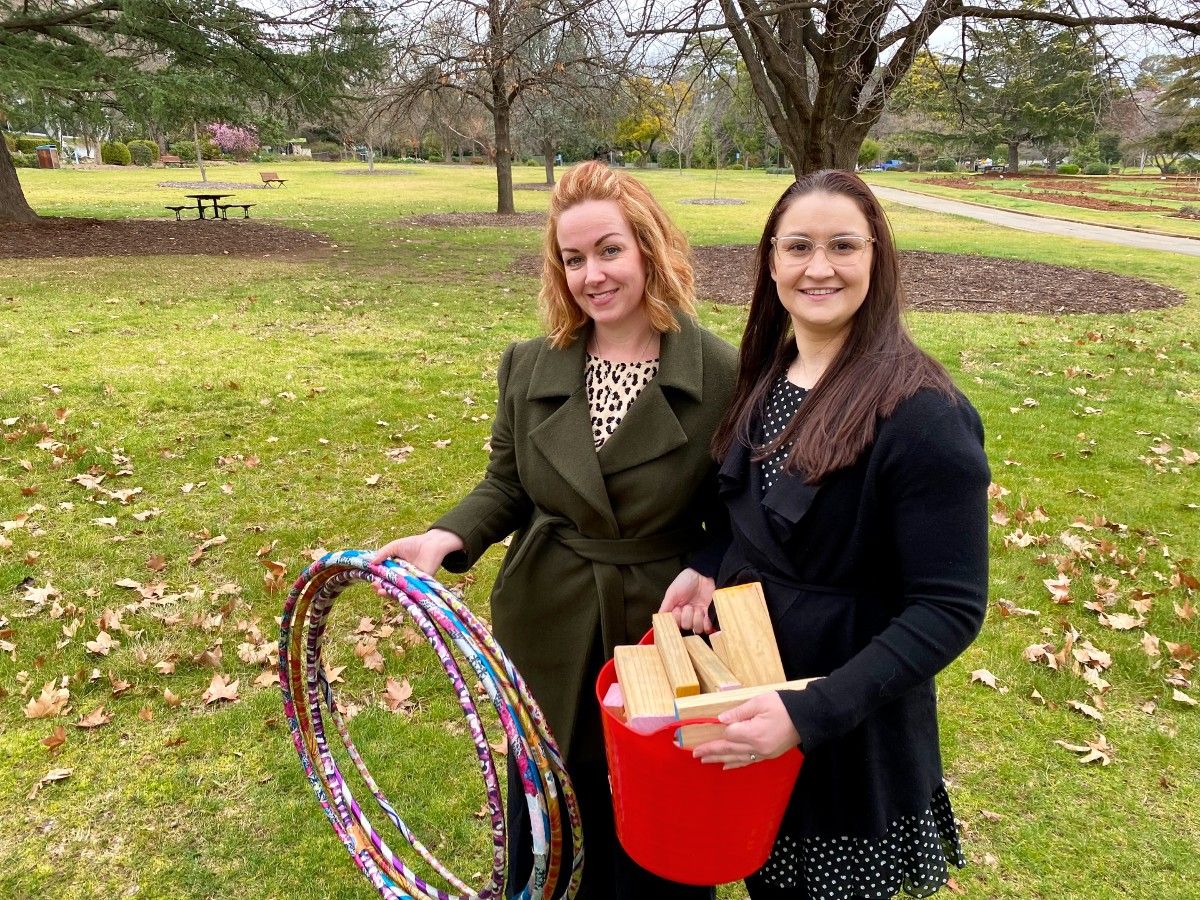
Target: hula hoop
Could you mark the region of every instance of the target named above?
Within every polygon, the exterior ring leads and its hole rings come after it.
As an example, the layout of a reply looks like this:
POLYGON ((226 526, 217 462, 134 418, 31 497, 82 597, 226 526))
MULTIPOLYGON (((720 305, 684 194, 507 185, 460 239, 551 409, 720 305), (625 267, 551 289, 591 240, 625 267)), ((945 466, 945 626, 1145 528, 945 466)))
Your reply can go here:
POLYGON ((283 703, 295 746, 309 782, 335 832, 359 868, 385 900, 497 900, 502 896, 507 846, 503 800, 495 762, 470 689, 450 645, 454 645, 484 688, 497 714, 519 773, 532 828, 533 870, 518 898, 549 900, 562 870, 564 815, 574 850, 566 899, 575 896, 582 876, 583 844, 579 810, 562 758, 537 704, 523 680, 485 625, 450 590, 402 560, 373 565, 370 552, 344 550, 326 554, 301 573, 286 600, 280 625, 279 672, 283 703), (336 598, 354 582, 367 582, 382 596, 395 599, 428 640, 442 664, 468 722, 485 787, 493 841, 492 878, 481 890, 472 890, 439 861, 409 828, 377 785, 355 747, 326 676, 321 656, 326 626, 336 598), (417 854, 452 887, 450 892, 429 884, 396 855, 366 817, 332 755, 326 729, 326 714, 376 803, 417 854))

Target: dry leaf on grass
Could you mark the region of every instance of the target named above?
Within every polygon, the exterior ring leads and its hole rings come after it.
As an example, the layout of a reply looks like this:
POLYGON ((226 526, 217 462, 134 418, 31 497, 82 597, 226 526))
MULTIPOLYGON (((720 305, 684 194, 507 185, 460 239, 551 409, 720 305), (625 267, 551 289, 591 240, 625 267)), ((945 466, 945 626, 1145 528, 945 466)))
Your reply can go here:
POLYGON ((54 769, 49 772, 40 779, 35 784, 26 796, 27 801, 35 799, 43 786, 58 781, 64 780, 72 775, 73 769, 62 768, 64 769, 54 769))
POLYGON ((39 696, 30 700, 24 708, 24 714, 26 718, 48 718, 62 715, 66 710, 69 699, 69 690, 65 688, 54 688, 54 682, 49 682, 44 685, 39 696))
POLYGON ((88 641, 85 645, 88 651, 93 654, 107 656, 112 649, 120 646, 120 642, 113 639, 106 630, 100 630, 95 641, 88 641))
POLYGON ((286 579, 286 566, 282 563, 277 561, 262 559, 262 564, 269 570, 263 575, 264 588, 267 593, 277 593, 287 588, 286 579))
POLYGON ((1114 748, 1106 742, 1105 736, 1101 734, 1096 741, 1090 741, 1083 745, 1076 745, 1060 740, 1054 740, 1055 744, 1072 752, 1082 754, 1078 762, 1082 764, 1098 762, 1103 766, 1111 765, 1114 748))
POLYGON ((110 723, 114 716, 105 712, 103 704, 75 723, 75 727, 82 729, 92 729, 104 726, 110 723))
POLYGON ((215 673, 209 686, 202 695, 203 702, 207 705, 222 701, 234 702, 239 700, 238 691, 239 681, 229 682, 226 676, 220 673, 215 673))
POLYGON ((1172 699, 1176 701, 1195 708, 1198 704, 1198 701, 1178 689, 1173 689, 1172 695, 1172 699))
POLYGON ((52 753, 56 751, 65 743, 67 738, 65 728, 61 725, 55 727, 51 734, 39 742, 46 747, 52 753))
POLYGON ((986 669, 977 669, 972 672, 970 679, 971 683, 978 682, 1001 693, 1007 693, 1009 688, 1000 686, 996 678, 993 673, 986 669))
POLYGON ((387 680, 383 700, 386 708, 392 712, 410 713, 415 706, 411 701, 412 691, 411 685, 406 678, 398 681, 390 676, 387 680))
POLYGON ((1079 701, 1071 700, 1067 702, 1067 706, 1084 715, 1097 721, 1103 721, 1103 715, 1094 707, 1086 703, 1079 701))

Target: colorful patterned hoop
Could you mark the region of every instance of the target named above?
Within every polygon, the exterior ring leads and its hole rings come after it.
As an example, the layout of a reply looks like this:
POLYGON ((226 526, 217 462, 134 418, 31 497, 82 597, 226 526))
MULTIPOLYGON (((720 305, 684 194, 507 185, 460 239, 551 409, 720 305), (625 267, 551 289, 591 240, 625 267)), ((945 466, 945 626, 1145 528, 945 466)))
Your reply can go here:
POLYGON ((562 866, 564 808, 574 853, 566 898, 575 896, 582 876, 583 844, 579 810, 561 755, 540 710, 521 677, 488 630, 455 595, 432 578, 400 560, 374 565, 369 552, 346 550, 329 553, 309 566, 297 579, 284 606, 280 627, 279 672, 284 708, 305 773, 331 825, 357 865, 386 900, 497 900, 502 896, 506 858, 505 816, 496 766, 470 690, 447 640, 457 648, 492 701, 518 769, 531 820, 534 865, 520 898, 550 898, 562 866), (470 727, 486 791, 493 838, 493 866, 491 882, 478 892, 467 887, 418 840, 376 784, 350 738, 347 722, 337 708, 321 657, 325 626, 337 596, 354 582, 368 582, 380 595, 396 600, 427 638, 442 663, 470 727), (369 822, 338 768, 327 740, 322 702, 352 762, 382 810, 414 850, 453 888, 454 894, 430 885, 396 856, 369 822))

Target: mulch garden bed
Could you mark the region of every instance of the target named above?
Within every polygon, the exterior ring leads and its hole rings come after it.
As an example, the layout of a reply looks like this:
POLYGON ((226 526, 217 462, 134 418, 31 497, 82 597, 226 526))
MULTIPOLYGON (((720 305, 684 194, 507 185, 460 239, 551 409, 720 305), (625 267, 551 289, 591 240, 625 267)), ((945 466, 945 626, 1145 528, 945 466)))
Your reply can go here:
MULTIPOLYGON (((1002 312, 1044 315, 1083 313, 1116 313, 1181 305, 1186 298, 1179 292, 1138 278, 1026 261, 919 251, 902 251, 902 281, 912 308, 922 311, 1002 312)), ((755 247, 742 245, 693 247, 693 256, 698 282, 697 292, 699 299, 735 305, 749 302, 755 247)), ((515 260, 513 273, 537 276, 541 273, 541 255, 528 254, 515 260)))
POLYGON ((265 183, 243 183, 200 181, 165 181, 158 184, 161 188, 195 189, 199 191, 220 190, 255 190, 268 188, 265 183))
POLYGON ((405 219, 399 224, 439 227, 544 227, 546 222, 546 214, 541 212, 504 214, 492 213, 462 213, 427 214, 405 219))
POLYGON ((333 244, 327 236, 245 219, 213 220, 102 220, 82 218, 45 218, 32 224, 0 224, 0 258, 49 258, 98 256, 193 255, 227 255, 311 259, 330 254, 333 244))
POLYGON ((517 183, 513 185, 513 190, 544 191, 550 191, 552 187, 544 182, 537 182, 533 183, 517 183))
POLYGON ((1144 211, 1161 212, 1163 208, 1149 205, 1109 200, 1088 196, 1050 192, 1014 191, 1006 193, 1010 196, 1019 197, 1044 202, 1105 211, 1139 212, 1144 211))

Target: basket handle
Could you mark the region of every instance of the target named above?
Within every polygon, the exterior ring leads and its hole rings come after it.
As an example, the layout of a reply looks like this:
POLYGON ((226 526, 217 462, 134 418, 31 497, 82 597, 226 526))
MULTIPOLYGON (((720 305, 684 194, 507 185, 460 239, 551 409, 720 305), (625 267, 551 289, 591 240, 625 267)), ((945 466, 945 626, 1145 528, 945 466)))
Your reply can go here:
POLYGON ((684 727, 693 725, 710 724, 722 724, 719 718, 710 716, 708 717, 698 717, 683 719, 663 724, 656 729, 647 733, 647 736, 656 738, 661 735, 670 735, 671 740, 675 741, 675 732, 684 727))

